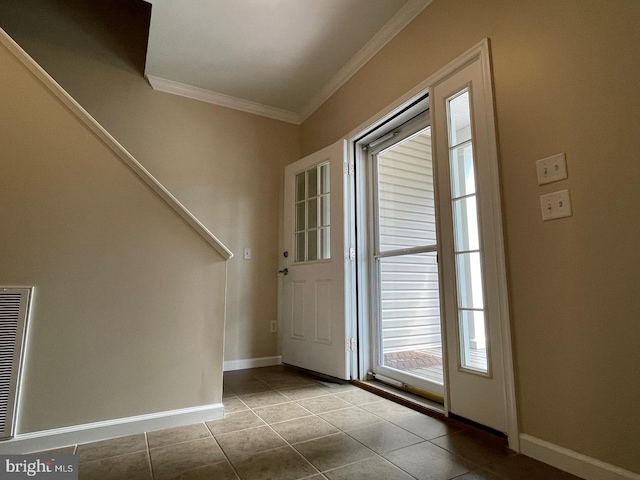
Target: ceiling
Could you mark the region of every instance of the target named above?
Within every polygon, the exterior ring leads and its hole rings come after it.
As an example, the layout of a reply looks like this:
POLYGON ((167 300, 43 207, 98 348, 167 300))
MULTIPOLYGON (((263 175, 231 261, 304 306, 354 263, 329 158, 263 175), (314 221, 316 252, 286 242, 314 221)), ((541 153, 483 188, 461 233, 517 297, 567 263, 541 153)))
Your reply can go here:
POLYGON ((431 0, 180 0, 149 0, 152 7, 145 75, 155 89, 185 96, 295 123, 301 123, 409 22, 429 4, 431 0))

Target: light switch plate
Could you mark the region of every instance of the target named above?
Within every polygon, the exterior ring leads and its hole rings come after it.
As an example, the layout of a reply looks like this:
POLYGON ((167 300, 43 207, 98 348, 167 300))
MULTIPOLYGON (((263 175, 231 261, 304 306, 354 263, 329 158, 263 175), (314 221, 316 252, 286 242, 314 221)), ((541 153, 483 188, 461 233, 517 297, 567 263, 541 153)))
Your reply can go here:
POLYGON ((251 258, 251 249, 249 248, 244 248, 243 253, 243 258, 246 260, 250 260, 251 258))
POLYGON ((536 165, 538 184, 541 185, 565 179, 568 177, 567 170, 565 152, 536 161, 536 165))
POLYGON ((569 191, 568 189, 547 194, 540 197, 540 201, 543 221, 572 216, 572 212, 569 191))

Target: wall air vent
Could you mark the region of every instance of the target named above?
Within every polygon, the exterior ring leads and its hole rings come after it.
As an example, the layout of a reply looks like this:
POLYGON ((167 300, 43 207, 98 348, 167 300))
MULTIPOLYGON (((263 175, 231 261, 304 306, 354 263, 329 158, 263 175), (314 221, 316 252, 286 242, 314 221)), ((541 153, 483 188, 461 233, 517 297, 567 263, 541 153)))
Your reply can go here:
POLYGON ((33 289, 28 287, 0 287, 0 439, 6 439, 14 437, 17 400, 25 338, 26 325, 33 289))

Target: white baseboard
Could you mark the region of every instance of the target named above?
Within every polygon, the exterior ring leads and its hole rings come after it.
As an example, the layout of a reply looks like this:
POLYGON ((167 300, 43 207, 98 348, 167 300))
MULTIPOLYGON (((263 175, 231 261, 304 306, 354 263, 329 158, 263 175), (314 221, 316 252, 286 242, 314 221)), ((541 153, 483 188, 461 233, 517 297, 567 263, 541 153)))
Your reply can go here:
POLYGON ((265 357, 246 359, 235 360, 225 361, 223 367, 223 371, 229 371, 261 367, 272 366, 281 364, 281 356, 274 356, 270 357, 265 357))
POLYGON ((54 449, 66 446, 92 442, 150 431, 158 430, 186 425, 223 418, 224 410, 222 403, 214 404, 117 419, 36 432, 17 435, 13 438, 5 441, 0 441, 0 454, 22 454, 54 449))
POLYGON ((539 439, 535 437, 525 434, 520 434, 520 448, 522 453, 530 457, 580 477, 589 480, 620 480, 625 479, 640 480, 640 474, 629 471, 616 466, 539 439))

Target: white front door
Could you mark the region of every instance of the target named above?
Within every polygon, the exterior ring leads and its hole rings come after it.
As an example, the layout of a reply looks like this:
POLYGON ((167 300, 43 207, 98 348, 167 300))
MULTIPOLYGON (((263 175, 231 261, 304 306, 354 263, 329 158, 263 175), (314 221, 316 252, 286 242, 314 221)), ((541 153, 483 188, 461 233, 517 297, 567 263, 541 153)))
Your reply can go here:
POLYGON ((283 277, 282 326, 282 362, 342 379, 350 379, 348 330, 350 326, 351 290, 349 250, 345 242, 345 235, 349 234, 350 213, 344 211, 348 203, 344 196, 349 193, 345 185, 346 141, 343 140, 287 166, 285 170, 284 215, 284 254, 282 266, 286 271, 283 277))

